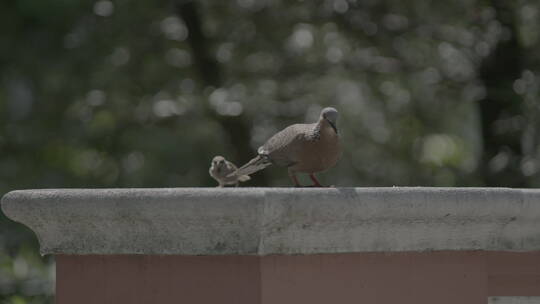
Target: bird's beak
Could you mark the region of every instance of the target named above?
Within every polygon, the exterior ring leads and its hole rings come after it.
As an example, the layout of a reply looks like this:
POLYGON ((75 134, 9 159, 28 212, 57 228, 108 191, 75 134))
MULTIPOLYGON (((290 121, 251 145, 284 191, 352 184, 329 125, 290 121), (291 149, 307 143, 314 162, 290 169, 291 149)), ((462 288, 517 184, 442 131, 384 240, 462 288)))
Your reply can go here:
POLYGON ((331 128, 332 127, 336 134, 338 134, 338 131, 336 125, 328 119, 325 120, 330 124, 331 128))

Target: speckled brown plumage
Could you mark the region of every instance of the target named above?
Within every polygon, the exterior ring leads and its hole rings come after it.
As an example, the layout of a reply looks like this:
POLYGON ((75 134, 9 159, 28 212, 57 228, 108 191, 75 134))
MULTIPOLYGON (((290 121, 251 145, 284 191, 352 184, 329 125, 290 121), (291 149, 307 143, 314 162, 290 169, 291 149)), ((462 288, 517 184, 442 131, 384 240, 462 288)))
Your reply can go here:
POLYGON ((341 154, 341 148, 339 136, 336 126, 337 112, 334 108, 324 108, 317 123, 309 124, 298 124, 292 125, 277 133, 273 136, 262 146, 258 150, 258 156, 253 159, 235 172, 236 175, 249 175, 267 167, 272 164, 284 167, 288 167, 290 176, 296 186, 299 186, 295 173, 309 173, 316 186, 321 186, 313 174, 324 171, 334 166, 337 162, 341 154))

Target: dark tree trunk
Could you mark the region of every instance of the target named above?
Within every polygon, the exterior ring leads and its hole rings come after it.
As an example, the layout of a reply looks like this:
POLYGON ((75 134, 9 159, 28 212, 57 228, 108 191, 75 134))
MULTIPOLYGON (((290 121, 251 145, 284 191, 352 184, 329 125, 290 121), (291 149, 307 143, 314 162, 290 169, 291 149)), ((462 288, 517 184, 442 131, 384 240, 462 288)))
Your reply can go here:
POLYGON ((520 162, 523 156, 521 141, 523 132, 525 128, 525 120, 523 116, 524 107, 522 98, 513 91, 513 84, 516 79, 520 78, 523 66, 522 57, 522 50, 518 40, 515 20, 511 2, 503 0, 491 0, 492 5, 496 12, 497 19, 501 24, 511 35, 509 39, 500 41, 493 52, 482 64, 480 68, 480 76, 486 88, 486 97, 480 101, 480 107, 482 123, 483 141, 483 157, 480 169, 485 186, 527 187, 527 180, 520 170, 520 162))
MULTIPOLYGON (((175 5, 175 12, 185 23, 188 30, 188 40, 191 46, 193 55, 201 78, 205 86, 211 86, 216 88, 222 86, 221 71, 219 64, 211 54, 209 42, 203 33, 201 19, 198 11, 196 1, 176 0, 175 5)), ((206 102, 204 107, 207 115, 219 123, 227 135, 235 151, 232 157, 224 156, 227 158, 240 165, 248 161, 256 155, 250 145, 250 139, 251 135, 250 128, 251 124, 245 114, 237 116, 226 116, 220 115, 206 102)), ((252 177, 251 185, 262 186, 267 184, 267 180, 264 173, 261 172, 252 177)))

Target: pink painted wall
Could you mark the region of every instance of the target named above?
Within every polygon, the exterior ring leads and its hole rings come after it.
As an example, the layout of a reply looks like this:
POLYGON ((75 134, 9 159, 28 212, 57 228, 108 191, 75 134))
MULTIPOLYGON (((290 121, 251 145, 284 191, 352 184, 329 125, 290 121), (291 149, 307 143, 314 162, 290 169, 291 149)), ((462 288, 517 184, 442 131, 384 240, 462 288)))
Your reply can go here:
POLYGON ((280 304, 347 304, 351 303, 402 304, 487 303, 487 296, 540 296, 540 252, 528 253, 474 252, 435 252, 431 253, 369 253, 255 257, 251 256, 142 256, 136 255, 92 256, 57 255, 57 304, 78 303, 137 303, 280 304))
POLYGON ((260 297, 260 279, 259 262, 257 257, 236 256, 222 257, 153 256, 134 255, 118 256, 76 256, 58 255, 56 259, 57 271, 56 304, 85 304, 89 303, 102 304, 132 304, 211 303, 215 304, 234 303, 259 303, 260 297))
POLYGON ((431 254, 427 255, 411 254, 394 254, 390 255, 380 254, 345 254, 347 255, 317 256, 296 256, 270 257, 262 261, 263 286, 262 293, 266 303, 311 303, 340 303, 344 304, 353 303, 407 303, 454 304, 481 303, 486 296, 486 285, 485 266, 480 256, 460 254, 431 254))

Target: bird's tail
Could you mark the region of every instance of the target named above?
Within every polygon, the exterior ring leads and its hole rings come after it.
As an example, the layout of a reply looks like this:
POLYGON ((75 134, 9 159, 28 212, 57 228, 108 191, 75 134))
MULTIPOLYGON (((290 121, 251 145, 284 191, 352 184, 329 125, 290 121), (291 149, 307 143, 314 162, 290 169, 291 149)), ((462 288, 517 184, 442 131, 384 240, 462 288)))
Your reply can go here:
POLYGON ((246 175, 249 179, 249 175, 250 175, 267 167, 271 165, 272 163, 268 157, 264 155, 258 155, 258 156, 254 158, 234 172, 230 175, 239 176, 242 178, 246 175))

